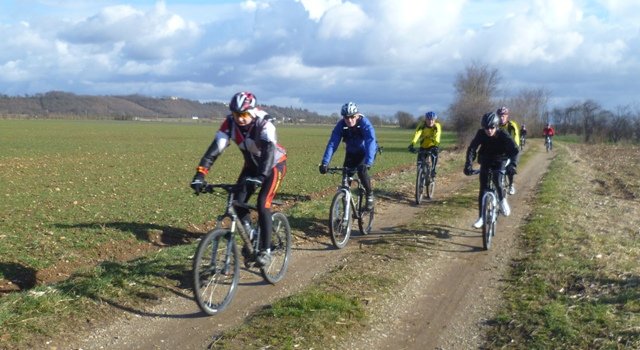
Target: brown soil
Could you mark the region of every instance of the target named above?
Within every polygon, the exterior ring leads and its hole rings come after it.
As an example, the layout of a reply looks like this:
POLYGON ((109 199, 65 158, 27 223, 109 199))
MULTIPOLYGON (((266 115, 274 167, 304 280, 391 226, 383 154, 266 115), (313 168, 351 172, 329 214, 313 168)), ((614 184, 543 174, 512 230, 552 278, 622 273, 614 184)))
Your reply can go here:
MULTIPOLYGON (((479 230, 473 230, 470 226, 477 216, 477 208, 471 208, 463 215, 441 226, 447 233, 440 244, 434 248, 428 263, 416 262, 411 280, 393 299, 377 302, 369 330, 345 344, 341 348, 362 349, 476 349, 483 341, 483 327, 497 305, 504 285, 503 279, 511 261, 518 252, 516 242, 519 229, 530 211, 528 200, 534 197, 535 188, 547 168, 552 155, 537 150, 525 166, 521 167, 516 178, 517 193, 510 197, 512 212, 510 217, 500 219, 493 250, 481 251, 482 242, 479 230)), ((277 299, 295 293, 351 251, 358 248, 357 240, 371 240, 382 235, 392 235, 395 228, 412 221, 415 215, 427 211, 429 203, 419 206, 412 205, 413 185, 408 183, 401 198, 379 198, 376 204, 376 220, 372 234, 367 236, 355 236, 345 249, 335 250, 326 234, 315 228, 305 231, 305 239, 297 237, 294 247, 292 263, 284 280, 274 286, 265 283, 259 275, 244 271, 240 281, 240 288, 229 308, 215 317, 204 316, 193 301, 190 290, 179 291, 175 296, 148 310, 134 310, 118 311, 119 316, 109 325, 84 334, 78 334, 77 339, 55 340, 48 342, 47 347, 54 349, 207 349, 220 332, 240 324, 253 312, 277 299)), ((439 175, 437 196, 445 199, 470 182, 477 183, 477 177, 463 177, 460 171, 453 174, 439 175)))

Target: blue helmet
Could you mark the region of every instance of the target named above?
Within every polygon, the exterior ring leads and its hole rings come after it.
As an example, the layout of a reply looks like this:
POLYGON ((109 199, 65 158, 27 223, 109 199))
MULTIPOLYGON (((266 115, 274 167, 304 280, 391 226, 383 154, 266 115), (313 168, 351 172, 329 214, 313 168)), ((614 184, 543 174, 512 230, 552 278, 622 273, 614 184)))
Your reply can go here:
POLYGON ((434 119, 432 120, 437 120, 438 117, 435 112, 431 111, 430 111, 425 114, 425 118, 428 120, 434 119))
POLYGON ((348 102, 343 105, 341 109, 341 115, 344 117, 350 117, 358 113, 358 109, 356 104, 352 102, 348 102))

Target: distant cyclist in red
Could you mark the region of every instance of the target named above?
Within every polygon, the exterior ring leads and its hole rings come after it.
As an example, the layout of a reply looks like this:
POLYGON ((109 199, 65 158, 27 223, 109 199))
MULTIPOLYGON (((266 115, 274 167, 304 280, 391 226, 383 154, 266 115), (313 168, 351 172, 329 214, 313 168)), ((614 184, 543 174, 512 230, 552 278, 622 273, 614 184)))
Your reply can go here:
POLYGON ((550 123, 547 123, 544 129, 543 130, 543 134, 545 138, 545 143, 548 142, 549 142, 549 149, 552 149, 552 139, 555 134, 555 132, 553 128, 550 123))
MULTIPOLYGON (((286 172, 286 150, 277 143, 275 125, 270 121, 271 117, 264 111, 256 107, 256 96, 249 92, 239 92, 233 96, 229 104, 231 114, 226 117, 216 134, 214 139, 201 159, 191 185, 197 195, 205 185, 204 178, 220 154, 227 148, 231 141, 237 144, 244 158, 244 165, 237 182, 248 184, 235 192, 235 198, 240 202, 246 202, 253 193, 259 188, 257 203, 261 239, 257 261, 262 266, 269 265, 271 259, 270 252, 272 226, 271 205, 276 192, 286 172)), ((235 208, 245 228, 249 226, 249 210, 241 207, 235 208)))

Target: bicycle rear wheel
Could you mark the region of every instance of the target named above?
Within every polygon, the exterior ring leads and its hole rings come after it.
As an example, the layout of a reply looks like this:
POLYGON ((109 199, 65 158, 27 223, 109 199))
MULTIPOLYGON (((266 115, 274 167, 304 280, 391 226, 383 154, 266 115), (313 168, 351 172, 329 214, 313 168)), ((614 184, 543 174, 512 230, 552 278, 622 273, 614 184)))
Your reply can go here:
POLYGON ((432 170, 431 171, 431 166, 428 166, 426 171, 425 178, 426 184, 425 184, 427 196, 428 199, 432 199, 435 189, 435 179, 431 176, 432 170))
POLYGON ((272 214, 273 227, 271 239, 271 261, 269 265, 261 267, 260 271, 265 280, 272 284, 275 284, 283 278, 287 270, 291 253, 291 229, 287 218, 283 213, 277 212, 272 214))
POLYGON ((347 243, 349 239, 351 231, 352 221, 353 220, 352 215, 348 213, 350 203, 347 199, 343 191, 337 192, 332 201, 330 212, 330 221, 329 230, 333 244, 339 249, 343 248, 347 243))
POLYGON ((419 164, 417 168, 416 182, 415 193, 415 199, 417 205, 421 204, 424 194, 425 173, 423 168, 421 164, 419 164))
POLYGON ((237 247, 232 232, 226 229, 217 229, 208 233, 200 242, 193 260, 193 291, 196 302, 202 311, 209 315, 214 315, 224 310, 232 300, 236 292, 239 279, 239 271, 237 247))
POLYGON ((497 202, 494 195, 485 195, 483 202, 483 214, 482 212, 483 220, 483 248, 486 250, 490 249, 493 237, 495 233, 495 214, 497 211, 497 202))
POLYGON ((358 218, 358 223, 361 234, 366 235, 370 233, 371 231, 374 220, 374 209, 370 210, 362 210, 362 207, 360 210, 360 215, 358 218))

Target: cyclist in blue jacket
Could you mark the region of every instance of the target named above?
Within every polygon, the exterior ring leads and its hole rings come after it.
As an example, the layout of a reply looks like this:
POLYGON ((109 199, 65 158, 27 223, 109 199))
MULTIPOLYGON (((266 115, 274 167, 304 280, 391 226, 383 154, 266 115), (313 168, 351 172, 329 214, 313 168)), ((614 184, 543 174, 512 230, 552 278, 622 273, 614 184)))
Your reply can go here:
POLYGON ((357 169, 358 176, 366 192, 366 204, 367 210, 372 210, 374 205, 374 201, 368 169, 373 165, 377 150, 377 142, 374 128, 370 121, 362 114, 358 112, 357 105, 351 101, 342 106, 341 111, 342 118, 336 125, 333 130, 325 150, 319 169, 321 174, 325 174, 332 157, 335 152, 338 148, 341 140, 345 143, 346 149, 346 153, 343 165, 345 167, 357 169))

